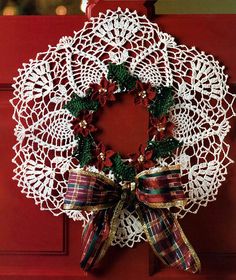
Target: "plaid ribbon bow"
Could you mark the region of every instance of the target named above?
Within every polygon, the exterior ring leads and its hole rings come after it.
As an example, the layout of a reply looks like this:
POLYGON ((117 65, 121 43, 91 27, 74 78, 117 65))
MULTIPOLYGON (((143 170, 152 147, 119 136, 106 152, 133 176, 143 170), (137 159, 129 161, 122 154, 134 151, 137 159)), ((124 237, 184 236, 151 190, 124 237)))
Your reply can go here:
POLYGON ((65 196, 64 209, 69 210, 79 210, 94 211, 82 235, 82 247, 83 251, 82 255, 81 264, 82 269, 88 271, 104 256, 114 237, 119 223, 119 215, 124 207, 135 207, 137 211, 148 241, 156 255, 167 265, 195 273, 200 270, 200 263, 199 258, 190 244, 178 222, 168 209, 173 206, 180 206, 186 204, 186 199, 181 185, 180 166, 170 166, 149 171, 145 171, 137 175, 135 183, 127 183, 125 188, 100 174, 83 170, 76 171, 76 170, 70 172, 67 191, 65 196))

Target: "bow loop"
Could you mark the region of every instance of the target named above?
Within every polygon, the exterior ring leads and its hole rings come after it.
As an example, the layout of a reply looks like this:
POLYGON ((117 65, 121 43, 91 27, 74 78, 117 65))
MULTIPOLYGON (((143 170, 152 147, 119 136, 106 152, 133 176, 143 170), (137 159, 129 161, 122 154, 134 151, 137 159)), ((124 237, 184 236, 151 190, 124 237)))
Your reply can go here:
POLYGON ((121 197, 121 187, 108 178, 97 173, 81 170, 80 171, 72 170, 69 175, 68 186, 67 191, 65 196, 64 207, 65 210, 75 210, 96 211, 100 210, 107 209, 116 205, 119 201, 121 197))
POLYGON ((155 169, 142 172, 136 176, 137 182, 136 195, 138 200, 143 203, 149 207, 154 208, 168 208, 176 206, 177 207, 184 206, 186 203, 186 198, 182 186, 180 171, 180 165, 176 165, 174 166, 162 167, 155 169))

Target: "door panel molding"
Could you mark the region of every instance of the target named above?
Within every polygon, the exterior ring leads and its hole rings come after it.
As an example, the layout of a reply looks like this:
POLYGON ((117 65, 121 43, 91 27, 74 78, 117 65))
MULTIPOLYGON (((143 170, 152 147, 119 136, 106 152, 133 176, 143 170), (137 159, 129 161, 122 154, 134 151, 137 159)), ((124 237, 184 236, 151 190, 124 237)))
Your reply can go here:
POLYGON ((57 255, 64 256, 68 255, 68 242, 69 244, 68 235, 68 219, 65 214, 64 216, 63 214, 63 222, 62 220, 63 225, 63 229, 62 237, 63 235, 62 242, 62 250, 56 251, 58 250, 53 251, 47 250, 49 251, 44 250, 46 251, 25 251, 5 250, 1 250, 0 248, 0 256, 5 255, 33 255, 46 256, 50 255, 54 256, 57 255))

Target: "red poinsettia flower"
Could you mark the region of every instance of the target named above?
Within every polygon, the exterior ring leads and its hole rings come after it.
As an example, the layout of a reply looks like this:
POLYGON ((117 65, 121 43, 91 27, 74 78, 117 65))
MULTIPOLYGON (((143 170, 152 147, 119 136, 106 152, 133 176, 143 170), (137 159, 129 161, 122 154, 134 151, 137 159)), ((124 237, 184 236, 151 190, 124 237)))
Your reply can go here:
POLYGON ((139 172, 143 170, 147 169, 154 166, 155 164, 152 159, 153 151, 149 150, 146 150, 142 144, 139 148, 139 153, 134 154, 130 155, 131 161, 131 165, 132 163, 137 170, 139 172))
POLYGON ((174 125, 171 121, 170 123, 164 115, 162 118, 151 118, 150 120, 150 124, 149 135, 152 137, 156 136, 155 137, 156 140, 159 141, 163 140, 165 138, 173 136, 173 133, 174 125))
POLYGON ((71 122, 75 135, 81 134, 85 137, 87 137, 89 134, 90 133, 97 131, 97 128, 92 124, 93 116, 92 114, 87 112, 88 111, 84 111, 80 113, 78 117, 71 122))
POLYGON ((101 81, 100 84, 92 84, 90 85, 90 89, 92 89, 92 99, 98 100, 101 105, 101 106, 105 106, 106 102, 109 101, 115 101, 116 99, 114 93, 117 89, 117 88, 116 84, 109 81, 103 76, 101 81))
POLYGON ((135 92, 135 104, 139 104, 144 106, 147 107, 150 101, 154 99, 156 96, 156 92, 155 90, 150 83, 142 83, 142 82, 138 80, 136 83, 136 87, 133 91, 135 92))
POLYGON ((96 161, 95 165, 99 171, 103 170, 104 167, 111 167, 113 163, 112 163, 111 159, 113 155, 114 157, 115 152, 106 148, 104 144, 100 143, 97 147, 95 153, 96 157, 96 161))

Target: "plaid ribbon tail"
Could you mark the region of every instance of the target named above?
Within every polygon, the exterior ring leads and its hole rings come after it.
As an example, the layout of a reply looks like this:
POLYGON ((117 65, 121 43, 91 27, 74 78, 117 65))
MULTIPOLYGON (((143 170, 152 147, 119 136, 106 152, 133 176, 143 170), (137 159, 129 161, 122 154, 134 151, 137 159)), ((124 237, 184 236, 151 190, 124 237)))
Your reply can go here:
POLYGON ((82 237, 82 255, 80 264, 82 269, 86 271, 90 270, 103 258, 111 244, 112 240, 113 240, 118 226, 120 213, 123 207, 124 202, 120 201, 115 207, 99 211, 94 213, 91 217, 89 221, 84 230, 82 237))
POLYGON ((143 226, 144 231, 151 246, 154 252, 161 261, 165 264, 186 271, 193 273, 200 271, 201 267, 200 261, 196 253, 184 234, 182 229, 178 222, 171 213, 168 209, 155 209, 149 208, 141 203, 138 209, 139 216, 143 226))
POLYGON ((80 265, 83 270, 88 271, 97 263, 102 249, 106 242, 109 236, 110 229, 111 213, 110 208, 105 210, 101 210, 93 214, 90 219, 84 230, 82 237, 82 255, 80 265))

